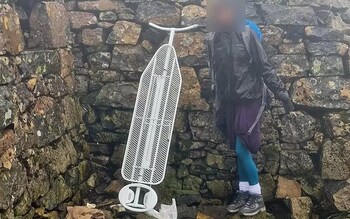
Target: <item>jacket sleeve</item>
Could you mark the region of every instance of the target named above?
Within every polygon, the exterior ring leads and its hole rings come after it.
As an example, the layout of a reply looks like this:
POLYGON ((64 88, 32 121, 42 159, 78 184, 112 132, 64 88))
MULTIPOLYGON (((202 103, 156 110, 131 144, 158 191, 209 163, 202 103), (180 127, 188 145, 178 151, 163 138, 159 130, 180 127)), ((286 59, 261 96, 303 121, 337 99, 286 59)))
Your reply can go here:
POLYGON ((253 59, 257 66, 256 66, 259 73, 262 77, 264 81, 267 86, 275 95, 278 100, 281 95, 286 93, 287 92, 285 88, 284 84, 280 78, 277 74, 275 68, 269 63, 268 58, 259 40, 256 35, 251 30, 251 44, 253 59))

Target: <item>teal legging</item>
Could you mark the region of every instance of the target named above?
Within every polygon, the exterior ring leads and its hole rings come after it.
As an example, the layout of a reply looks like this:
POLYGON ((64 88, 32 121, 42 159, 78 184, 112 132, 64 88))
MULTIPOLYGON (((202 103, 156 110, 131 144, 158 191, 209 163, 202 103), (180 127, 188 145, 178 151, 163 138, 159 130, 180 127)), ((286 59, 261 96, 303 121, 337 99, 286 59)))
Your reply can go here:
POLYGON ((254 161, 252 158, 251 154, 244 144, 242 142, 237 136, 236 139, 236 147, 237 163, 238 167, 239 181, 242 182, 249 182, 249 185, 254 185, 258 184, 259 180, 258 175, 258 170, 254 161))

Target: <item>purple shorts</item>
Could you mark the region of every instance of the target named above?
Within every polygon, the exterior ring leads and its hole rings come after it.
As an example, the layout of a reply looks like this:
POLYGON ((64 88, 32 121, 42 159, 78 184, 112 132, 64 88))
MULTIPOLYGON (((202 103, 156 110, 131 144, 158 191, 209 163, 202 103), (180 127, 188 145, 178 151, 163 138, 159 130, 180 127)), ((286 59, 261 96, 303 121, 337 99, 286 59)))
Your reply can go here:
POLYGON ((227 123, 227 128, 229 141, 230 145, 234 146, 236 137, 237 136, 242 140, 247 148, 251 153, 256 154, 259 150, 261 146, 261 134, 260 130, 261 122, 261 118, 249 136, 248 131, 254 123, 258 115, 261 104, 261 99, 260 99, 245 103, 234 104, 228 103, 230 104, 224 104, 225 115, 225 119, 227 123))

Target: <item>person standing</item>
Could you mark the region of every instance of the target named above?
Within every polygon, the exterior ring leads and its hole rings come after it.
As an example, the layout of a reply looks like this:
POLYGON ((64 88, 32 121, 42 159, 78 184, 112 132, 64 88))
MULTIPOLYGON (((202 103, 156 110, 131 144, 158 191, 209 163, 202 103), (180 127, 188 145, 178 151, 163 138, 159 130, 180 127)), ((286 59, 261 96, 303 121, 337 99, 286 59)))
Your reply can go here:
MULTIPOLYGON (((274 94, 274 97, 283 102, 283 105, 287 113, 294 110, 294 106, 284 85, 274 69, 268 61, 268 58, 259 40, 261 36, 257 31, 258 27, 253 25, 248 21, 243 31, 229 31, 211 32, 208 36, 209 63, 211 70, 213 81, 213 88, 215 92, 214 116, 217 126, 228 135, 230 145, 234 148, 236 153, 239 179, 239 188, 232 202, 228 207, 227 210, 232 213, 238 212, 246 216, 252 216, 266 210, 261 191, 261 187, 259 183, 258 169, 251 155, 258 152, 261 146, 261 134, 260 130, 261 116, 271 100, 270 91, 274 94)), ((221 9, 216 9, 221 13, 215 13, 217 21, 223 27, 231 25, 235 18, 234 13, 236 12, 226 5, 221 5, 221 9)))

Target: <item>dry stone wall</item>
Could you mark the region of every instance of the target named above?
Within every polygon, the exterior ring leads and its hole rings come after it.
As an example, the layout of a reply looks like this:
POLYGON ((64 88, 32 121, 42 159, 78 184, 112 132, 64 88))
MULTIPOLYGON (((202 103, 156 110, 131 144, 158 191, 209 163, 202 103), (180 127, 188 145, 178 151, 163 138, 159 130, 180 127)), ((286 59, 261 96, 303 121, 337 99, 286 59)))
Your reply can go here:
MULTIPOLYGON (((247 16, 259 24, 264 34, 264 46, 272 62, 287 85, 298 111, 287 116, 279 102, 274 102, 272 110, 265 113, 263 127, 263 146, 255 158, 258 164, 264 195, 270 209, 282 208, 282 216, 291 213, 296 218, 307 218, 312 213, 322 215, 325 208, 328 213, 335 211, 350 211, 343 203, 349 201, 349 133, 350 76, 349 69, 350 22, 349 17, 350 5, 348 1, 331 1, 259 0, 247 2, 247 16), (292 191, 288 185, 293 185, 297 192, 292 191)), ((99 1, 69 2, 71 19, 74 29, 76 46, 73 50, 76 58, 75 67, 79 79, 82 96, 81 101, 86 107, 85 121, 89 130, 89 141, 92 147, 92 161, 104 166, 104 173, 110 176, 101 181, 99 186, 100 196, 105 196, 110 190, 106 189, 117 185, 115 195, 123 182, 120 176, 120 167, 140 75, 154 52, 168 38, 165 34, 149 27, 146 23, 151 22, 167 26, 183 26, 195 23, 205 24, 205 1, 194 0, 170 1, 149 1, 127 0, 125 1, 99 1), (86 19, 77 19, 80 15, 86 19)), ((235 187, 236 172, 235 155, 226 144, 225 136, 212 125, 212 94, 210 90, 210 76, 207 66, 207 53, 205 43, 205 29, 200 29, 192 32, 176 34, 174 42, 181 65, 182 75, 184 80, 166 180, 159 188, 160 195, 163 202, 175 196, 185 215, 193 218, 197 211, 188 206, 194 206, 219 205, 226 203, 235 187)), ((218 218, 220 207, 211 207, 206 210, 205 214, 218 218)))
MULTIPOLYGON (((100 0, 80 1, 0 0, 0 76, 0 213, 0 218, 25 218, 40 217, 63 218, 65 205, 97 203, 101 206, 113 206, 118 203, 117 196, 119 190, 125 183, 119 174, 140 75, 157 48, 166 41, 167 35, 148 26, 148 22, 169 26, 183 26, 195 23, 205 24, 205 1, 197 0, 100 0)), ((312 214, 324 216, 337 212, 350 212, 350 172, 350 74, 349 70, 350 20, 350 2, 346 0, 256 0, 247 2, 247 16, 259 24, 264 34, 264 46, 272 62, 287 85, 298 111, 287 116, 279 102, 274 102, 271 110, 265 113, 262 127, 263 135, 263 146, 255 158, 258 165, 264 195, 269 211, 279 218, 291 215, 295 218, 307 218, 312 214)), ((194 218, 200 209, 199 218, 224 218, 225 210, 222 206, 230 199, 231 193, 236 187, 236 173, 235 154, 226 143, 225 136, 214 127, 212 121, 212 97, 205 42, 205 29, 199 29, 193 32, 177 34, 174 40, 182 71, 183 81, 182 91, 172 144, 168 169, 164 183, 157 188, 162 203, 167 202, 174 196, 178 200, 180 218, 194 218)), ((109 209, 111 215, 119 209, 109 209)))
POLYGON ((61 214, 68 202, 80 203, 82 199, 94 185, 94 176, 90 172, 87 143, 83 138, 86 128, 82 119, 83 112, 76 94, 76 80, 72 72, 73 64, 73 56, 68 46, 69 42, 69 23, 64 4, 56 2, 37 3, 31 14, 27 14, 23 8, 11 1, 0 1, 0 166, 0 218, 31 218, 35 217, 64 218, 64 214, 61 214))

